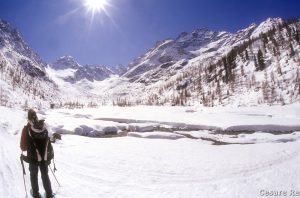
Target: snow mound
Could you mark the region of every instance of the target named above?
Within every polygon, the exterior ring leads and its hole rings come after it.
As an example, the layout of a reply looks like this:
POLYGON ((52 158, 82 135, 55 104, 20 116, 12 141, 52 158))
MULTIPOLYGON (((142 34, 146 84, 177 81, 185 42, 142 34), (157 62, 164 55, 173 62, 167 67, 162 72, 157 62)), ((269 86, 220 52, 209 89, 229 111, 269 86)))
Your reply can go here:
POLYGON ((239 126, 234 126, 226 128, 225 131, 232 132, 237 132, 241 131, 252 132, 259 131, 275 133, 285 133, 297 131, 300 131, 300 125, 291 126, 277 125, 237 125, 239 126))
POLYGON ((128 136, 133 137, 143 138, 156 139, 164 139, 175 140, 183 138, 185 138, 185 136, 183 135, 167 132, 146 132, 142 133, 134 132, 130 132, 129 131, 128 136))

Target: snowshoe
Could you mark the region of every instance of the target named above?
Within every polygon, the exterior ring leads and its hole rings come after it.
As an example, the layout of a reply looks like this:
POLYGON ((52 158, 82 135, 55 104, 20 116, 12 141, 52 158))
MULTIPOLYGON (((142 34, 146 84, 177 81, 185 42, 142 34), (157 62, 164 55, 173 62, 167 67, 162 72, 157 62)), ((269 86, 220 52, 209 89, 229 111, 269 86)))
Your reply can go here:
POLYGON ((30 193, 31 197, 34 198, 42 198, 42 195, 40 193, 36 195, 34 195, 32 190, 31 188, 30 193))

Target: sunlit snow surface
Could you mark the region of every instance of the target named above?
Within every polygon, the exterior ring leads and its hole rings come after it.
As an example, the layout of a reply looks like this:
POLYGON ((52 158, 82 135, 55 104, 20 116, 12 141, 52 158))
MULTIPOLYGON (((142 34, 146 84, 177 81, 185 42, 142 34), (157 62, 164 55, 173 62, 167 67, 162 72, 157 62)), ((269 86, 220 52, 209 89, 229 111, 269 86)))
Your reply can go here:
MULTIPOLYGON (((300 105, 280 107, 230 108, 172 107, 101 107, 97 109, 66 110, 64 109, 41 111, 38 116, 45 118, 51 131, 62 129, 70 133, 81 126, 104 132, 107 127, 115 127, 120 131, 125 128, 130 136, 107 138, 94 138, 72 135, 63 135, 62 140, 54 144, 57 170, 56 176, 63 187, 59 188, 50 172, 53 189, 58 193, 57 197, 69 198, 128 197, 156 197, 160 198, 169 197, 206 197, 236 197, 247 198, 260 197, 261 190, 269 191, 280 190, 300 190, 300 145, 300 132, 290 131, 291 127, 296 130, 300 124, 299 119, 300 105), (207 129, 190 131, 186 130, 167 132, 154 130, 157 125, 169 127, 183 126, 200 126, 207 129), (238 134, 215 133, 217 129, 222 131, 230 127, 238 129, 238 134), (251 133, 241 130, 258 127, 266 131, 251 133), (227 145, 215 145, 210 139, 224 141, 227 145), (276 131, 276 127, 287 131, 276 135, 269 132, 276 131), (184 134, 188 134, 197 139, 187 138, 184 134)), ((22 171, 19 159, 20 152, 19 148, 20 130, 26 122, 26 112, 16 109, 9 109, 0 107, 1 112, 0 117, 0 197, 11 198, 25 197, 22 176, 22 171)), ((26 163, 26 182, 28 190, 30 185, 28 167, 26 163)), ((43 190, 41 182, 39 188, 43 190)))

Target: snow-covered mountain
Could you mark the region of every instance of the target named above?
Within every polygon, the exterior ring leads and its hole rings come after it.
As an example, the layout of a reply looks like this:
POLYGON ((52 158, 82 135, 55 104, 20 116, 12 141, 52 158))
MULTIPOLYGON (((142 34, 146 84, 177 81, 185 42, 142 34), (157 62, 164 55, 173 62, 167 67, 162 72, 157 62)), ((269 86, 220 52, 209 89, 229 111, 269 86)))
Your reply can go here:
POLYGON ((117 65, 115 66, 111 66, 109 67, 110 69, 111 70, 116 74, 120 76, 121 76, 125 73, 127 72, 128 68, 127 66, 121 65, 117 65))
POLYGON ((46 70, 51 79, 56 82, 61 92, 64 96, 64 103, 74 103, 76 100, 76 103, 86 104, 93 101, 97 101, 97 103, 106 103, 103 96, 104 94, 106 99, 108 97, 107 90, 113 90, 119 83, 113 79, 119 79, 119 75, 123 74, 126 70, 126 67, 122 66, 109 67, 98 65, 83 65, 77 62, 73 56, 67 55, 68 56, 63 56, 47 67, 46 70))
POLYGON ((23 39, 20 33, 7 22, 3 20, 0 20, 0 75, 0 99, 1 105, 8 106, 29 106, 27 105, 36 106, 49 105, 49 102, 56 102, 60 99, 60 94, 55 83, 50 80, 45 70, 45 63, 27 44, 23 39))
POLYGON ((51 66, 52 68, 57 70, 72 69, 77 69, 81 67, 82 67, 72 56, 68 55, 64 56, 63 56, 59 58, 54 62, 53 62, 51 66))
POLYGON ((188 61, 198 56, 199 54, 198 50, 207 47, 210 43, 215 43, 214 47, 219 49, 226 39, 230 38, 230 33, 222 32, 214 32, 207 29, 197 29, 190 33, 184 32, 179 35, 176 39, 169 39, 157 42, 154 47, 150 49, 147 53, 138 58, 129 64, 129 70, 123 75, 129 78, 133 81, 148 82, 149 79, 151 82, 159 80, 162 76, 166 79, 179 70, 188 65, 188 61))
POLYGON ((82 65, 77 62, 72 56, 69 55, 61 57, 60 58, 50 65, 53 69, 60 73, 64 73, 66 72, 70 74, 70 75, 62 77, 64 78, 62 79, 68 82, 75 83, 77 82, 85 79, 92 82, 95 81, 101 81, 105 79, 110 77, 112 75, 118 75, 124 73, 124 68, 123 70, 122 66, 110 68, 105 66, 97 65, 82 65))
POLYGON ((258 25, 254 24, 235 33, 225 32, 215 32, 204 29, 198 29, 188 33, 182 33, 175 39, 170 39, 159 42, 145 54, 135 60, 129 65, 129 70, 122 76, 128 78, 130 82, 139 83, 142 89, 133 90, 129 87, 127 96, 123 97, 127 102, 149 104, 169 104, 180 105, 200 103, 208 106, 233 104, 240 105, 256 105, 261 103, 276 104, 283 104, 299 102, 300 98, 299 72, 300 60, 300 51, 299 40, 300 24, 298 19, 286 20, 279 18, 270 18, 258 25), (131 96, 133 91, 135 95, 131 96))
MULTIPOLYGON (((300 102, 299 72, 300 52, 299 40, 300 24, 298 19, 286 20, 279 18, 270 18, 257 25, 252 24, 248 27, 234 33, 226 32, 216 32, 205 29, 197 29, 189 33, 184 32, 174 39, 168 39, 158 42, 147 52, 129 64, 123 75, 119 76, 93 78, 96 75, 103 74, 102 70, 96 71, 87 67, 82 67, 70 57, 60 62, 66 63, 59 68, 69 68, 52 79, 64 79, 64 90, 79 97, 83 95, 96 102, 102 104, 112 103, 121 105, 142 104, 161 105, 165 104, 174 105, 186 105, 201 104, 206 106, 225 105, 257 105, 262 103, 273 104, 286 104, 300 102), (74 86, 65 84, 65 81, 77 84, 74 86), (81 68, 81 74, 76 74, 80 69, 73 68, 81 68)), ((50 71, 53 75, 55 72, 50 71)))
POLYGON ((148 83, 148 81, 155 82, 162 79, 166 80, 167 79, 189 64, 189 62, 195 58, 200 58, 205 59, 208 57, 213 57, 218 58, 218 56, 226 55, 229 49, 235 46, 239 45, 239 43, 263 33, 269 29, 274 25, 281 23, 283 19, 277 18, 279 19, 269 19, 258 26, 254 24, 252 24, 247 28, 237 32, 238 33, 223 32, 217 32, 211 31, 205 28, 203 29, 197 29, 189 33, 185 32, 181 33, 176 39, 169 39, 157 42, 149 51, 129 64, 129 70, 124 75, 132 81, 136 81, 148 83))
POLYGON ((286 20, 279 18, 270 18, 257 25, 253 24, 235 33, 222 31, 218 32, 200 28, 190 32, 184 32, 174 39, 168 39, 157 42, 149 51, 136 59, 127 66, 107 67, 99 65, 83 65, 79 63, 71 56, 63 56, 47 67, 38 55, 33 52, 23 40, 18 32, 10 26, 7 22, 1 21, 0 41, 1 47, 1 59, 5 67, 14 69, 13 75, 9 75, 9 69, 3 70, 6 76, 1 89, 7 89, 20 81, 14 79, 20 79, 17 74, 24 75, 27 83, 23 83, 21 90, 28 89, 27 95, 37 94, 29 84, 30 82, 46 84, 33 87, 41 87, 38 92, 41 97, 49 98, 51 94, 57 96, 63 95, 63 101, 88 103, 92 101, 99 104, 105 104, 112 103, 121 105, 142 104, 161 105, 165 104, 174 105, 186 105, 201 104, 206 106, 225 105, 256 105, 264 103, 271 104, 288 104, 300 101, 299 67, 300 59, 300 24, 298 19, 286 20), (55 90, 59 89, 59 93, 48 90, 55 90))
POLYGON ((45 72, 44 68, 46 64, 45 64, 39 56, 31 50, 18 31, 14 28, 7 22, 3 20, 0 20, 0 41, 1 55, 8 61, 12 64, 17 64, 21 65, 26 73, 32 76, 37 76, 41 77, 45 76, 45 72))

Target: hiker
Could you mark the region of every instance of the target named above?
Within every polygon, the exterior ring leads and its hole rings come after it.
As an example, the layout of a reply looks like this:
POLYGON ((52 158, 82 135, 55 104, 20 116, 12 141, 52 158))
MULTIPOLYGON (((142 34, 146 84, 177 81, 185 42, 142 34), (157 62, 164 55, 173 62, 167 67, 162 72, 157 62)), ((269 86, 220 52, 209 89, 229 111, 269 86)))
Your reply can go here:
POLYGON ((48 164, 49 166, 52 158, 53 158, 54 154, 53 150, 48 133, 43 120, 39 120, 36 113, 32 108, 28 112, 28 121, 27 125, 23 127, 20 144, 20 147, 23 152, 27 150, 27 156, 25 161, 29 163, 30 178, 31 184, 31 194, 33 198, 42 198, 39 192, 38 179, 38 169, 40 169, 41 175, 42 180, 45 191, 45 198, 54 198, 51 186, 51 182, 48 173, 48 164))

